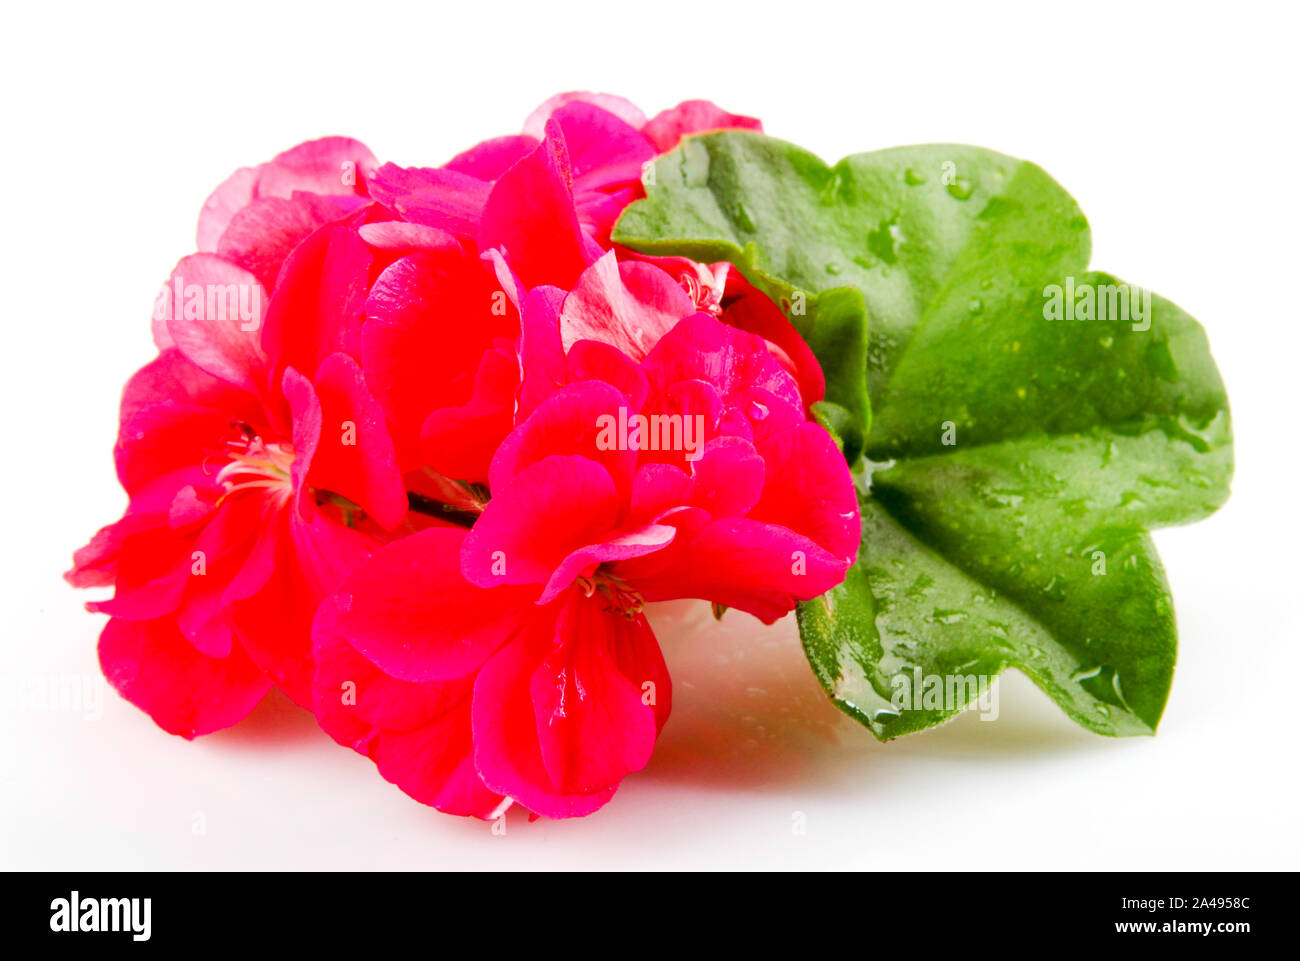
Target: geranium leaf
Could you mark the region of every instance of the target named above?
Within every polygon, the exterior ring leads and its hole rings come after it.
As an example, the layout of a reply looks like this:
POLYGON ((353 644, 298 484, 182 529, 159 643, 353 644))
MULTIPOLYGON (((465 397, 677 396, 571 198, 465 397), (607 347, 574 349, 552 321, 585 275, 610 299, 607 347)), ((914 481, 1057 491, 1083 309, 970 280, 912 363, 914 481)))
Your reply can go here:
POLYGON ((799 608, 799 623, 805 649, 820 681, 838 705, 885 740, 940 724, 974 702, 980 687, 1010 665, 1024 671, 1078 723, 1098 733, 1117 735, 1152 733, 1165 705, 1175 657, 1175 627, 1162 569, 1148 535, 1116 528, 1100 532, 1091 544, 1078 543, 1058 529, 1021 528, 1034 541, 1017 541, 981 525, 958 545, 941 539, 927 544, 912 526, 931 532, 920 518, 886 499, 863 497, 863 550, 845 582, 824 597, 799 608), (998 552, 997 565, 967 569, 954 562, 953 551, 977 551, 986 544, 998 552), (929 707, 923 697, 929 679, 937 679, 943 699, 929 707), (1105 552, 1105 575, 1093 575, 1100 567, 1094 551, 1105 552))
MULTIPOLYGON (((872 338, 862 379, 869 389, 873 420, 865 440, 868 468, 862 475, 863 542, 857 563, 842 586, 800 609, 801 634, 815 672, 836 703, 884 739, 934 726, 970 705, 971 689, 950 679, 995 675, 1008 666, 1023 670, 1081 725, 1105 735, 1151 733, 1160 719, 1172 677, 1177 636, 1167 586, 1147 530, 1204 517, 1225 500, 1232 471, 1231 431, 1226 396, 1200 325, 1170 302, 1086 268, 1091 243, 1086 221, 1071 197, 1037 166, 979 148, 943 145, 901 148, 850 157, 831 168, 799 148, 755 134, 721 133, 694 138, 657 164, 656 183, 618 224, 617 240, 641 250, 731 261, 790 306, 850 285, 861 291, 872 338), (935 704, 923 703, 916 682, 934 676, 950 688, 935 704)), ((847 378, 843 358, 819 349, 813 334, 808 340, 839 382, 847 378)), ((846 418, 832 406, 814 415, 838 436, 846 418)))
POLYGON ((672 253, 704 262, 728 261, 740 267, 746 277, 779 304, 817 356, 827 380, 826 399, 851 415, 853 421, 840 421, 838 435, 850 464, 858 458, 870 419, 870 405, 862 372, 866 364, 868 307, 860 285, 838 281, 829 260, 806 265, 800 255, 825 248, 824 241, 808 233, 820 225, 785 215, 783 199, 764 193, 772 187, 797 191, 789 198, 791 211, 817 199, 827 180, 826 168, 815 156, 783 142, 762 136, 733 139, 708 136, 684 140, 680 148, 657 159, 646 199, 626 209, 615 228, 615 240, 647 253, 672 253), (798 262, 769 263, 770 253, 793 254, 798 262))

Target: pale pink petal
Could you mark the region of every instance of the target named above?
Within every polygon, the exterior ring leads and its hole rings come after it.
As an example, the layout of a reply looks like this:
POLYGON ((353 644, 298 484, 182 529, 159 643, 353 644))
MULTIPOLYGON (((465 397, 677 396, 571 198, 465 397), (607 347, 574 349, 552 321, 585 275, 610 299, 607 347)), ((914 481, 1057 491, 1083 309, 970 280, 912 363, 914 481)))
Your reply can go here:
POLYGON ((235 214, 250 203, 256 195, 256 187, 260 172, 259 168, 244 167, 238 169, 207 198, 201 211, 197 229, 197 249, 201 252, 216 253, 221 235, 235 214))
POLYGON ((168 287, 174 292, 168 314, 167 327, 177 350, 196 366, 211 375, 257 395, 264 390, 267 365, 260 343, 262 308, 266 298, 265 290, 252 274, 214 255, 201 253, 182 258, 172 273, 168 287))
POLYGON ((409 253, 421 250, 439 250, 459 248, 459 241, 447 231, 434 227, 400 221, 381 221, 361 225, 358 230, 362 239, 373 248, 392 252, 409 253))
POLYGON ((585 103, 594 105, 612 114, 631 127, 639 130, 646 124, 646 115, 628 100, 614 95, 582 91, 573 91, 554 95, 537 108, 525 121, 523 129, 524 134, 539 140, 545 136, 546 123, 560 107, 572 103, 585 103))
POLYGON ((641 262, 619 263, 612 250, 582 273, 562 306, 560 321, 561 339, 566 350, 579 340, 594 340, 612 345, 636 360, 642 360, 665 334, 684 318, 695 313, 695 307, 685 290, 667 274, 655 266, 641 262))
POLYGON ((260 169, 257 185, 258 197, 288 197, 297 192, 303 191, 326 195, 362 194, 377 165, 375 156, 363 143, 351 138, 333 136, 302 143, 278 155, 260 169))
POLYGON ((484 208, 492 187, 491 183, 468 174, 449 169, 421 168, 402 168, 390 163, 379 168, 369 185, 372 196, 385 206, 397 211, 407 220, 444 230, 460 237, 473 238, 477 235, 484 208))

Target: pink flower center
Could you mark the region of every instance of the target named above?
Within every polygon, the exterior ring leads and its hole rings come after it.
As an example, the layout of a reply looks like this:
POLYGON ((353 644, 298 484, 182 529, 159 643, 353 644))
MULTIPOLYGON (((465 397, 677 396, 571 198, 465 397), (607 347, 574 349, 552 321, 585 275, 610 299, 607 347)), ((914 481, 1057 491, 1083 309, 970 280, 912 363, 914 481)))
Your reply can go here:
POLYGON ((581 576, 576 579, 577 586, 582 589, 587 597, 598 596, 607 603, 606 611, 621 614, 631 619, 641 613, 644 607, 644 601, 638 592, 600 566, 589 576, 581 576))
POLYGON ((287 501, 293 492, 292 467, 294 452, 291 444, 264 442, 247 424, 236 424, 240 431, 240 436, 227 441, 231 459, 217 472, 216 479, 225 489, 222 499, 240 491, 263 489, 270 491, 273 496, 287 501))
POLYGON ((721 303, 725 290, 729 264, 725 263, 717 265, 716 270, 705 264, 694 263, 695 274, 682 273, 680 281, 697 310, 719 317, 723 311, 721 303))

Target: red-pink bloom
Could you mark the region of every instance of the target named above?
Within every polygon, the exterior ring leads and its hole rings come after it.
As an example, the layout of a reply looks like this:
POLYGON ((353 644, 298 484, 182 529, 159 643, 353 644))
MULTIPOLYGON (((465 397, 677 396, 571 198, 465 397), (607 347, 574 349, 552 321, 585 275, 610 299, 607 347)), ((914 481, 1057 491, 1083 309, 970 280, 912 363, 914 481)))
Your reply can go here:
POLYGON ((318 602, 356 562, 377 546, 376 535, 404 523, 408 506, 381 408, 370 393, 353 352, 375 257, 347 219, 320 228, 317 220, 365 217, 364 198, 326 195, 341 173, 374 165, 367 150, 353 141, 333 139, 300 146, 260 168, 239 172, 212 196, 200 220, 200 245, 216 249, 184 258, 172 272, 154 317, 160 355, 132 378, 124 392, 115 460, 130 501, 125 514, 78 552, 68 579, 77 586, 113 584, 115 596, 87 606, 113 616, 100 638, 100 662, 113 685, 168 731, 190 737, 235 723, 260 699, 273 679, 301 703, 310 703, 310 626, 318 602))
POLYGON ((671 684, 641 606, 647 601, 698 596, 772 621, 841 580, 857 545, 859 521, 849 473, 828 435, 805 417, 824 389, 820 368, 778 307, 728 267, 608 249, 611 224, 640 193, 644 164, 690 131, 758 125, 696 100, 648 120, 624 100, 572 93, 543 104, 518 136, 485 142, 439 169, 379 168, 364 146, 338 137, 303 145, 231 177, 205 204, 197 254, 180 261, 154 319, 160 357, 134 377, 124 396, 116 464, 130 500, 126 515, 77 553, 72 582, 115 585, 115 597, 89 606, 113 615, 100 640, 101 663, 115 686, 167 730, 191 737, 238 721, 274 682, 314 711, 335 739, 370 754, 385 776, 422 801, 455 813, 489 816, 510 799, 549 817, 584 815, 606 802, 625 775, 645 765, 670 708, 671 684), (407 514, 408 488, 414 503, 446 510, 443 521, 407 514), (653 441, 665 423, 673 443, 653 441))
MULTIPOLYGON (((564 299, 539 288, 529 293, 522 310, 527 349, 518 423, 494 454, 486 475, 491 497, 468 533, 438 527, 382 548, 348 577, 317 615, 315 711, 334 738, 372 756, 384 776, 418 799, 452 813, 490 817, 508 797, 539 815, 581 816, 605 804, 625 775, 644 766, 669 710, 672 690, 657 643, 640 609, 645 601, 697 596, 771 621, 841 581, 857 547, 859 521, 852 482, 842 458, 825 431, 807 421, 796 383, 762 339, 698 312, 665 327, 639 361, 606 342, 585 338, 564 345, 564 299), (673 443, 656 442, 665 424, 673 443)), ((609 304, 606 327, 588 302, 583 333, 623 331, 646 305, 609 304)))
MULTIPOLYGON (((518 421, 517 394, 554 388, 534 365, 535 387, 520 382, 521 361, 532 349, 525 301, 563 303, 560 331, 566 347, 580 339, 602 340, 639 360, 674 322, 703 309, 727 323, 759 333, 798 381, 806 405, 821 399, 825 386, 814 356, 777 306, 723 264, 710 267, 682 259, 622 258, 598 244, 584 220, 579 171, 638 170, 644 151, 631 150, 632 161, 619 161, 628 140, 650 143, 615 114, 585 101, 570 100, 547 104, 528 123, 545 125, 540 142, 526 135, 480 145, 478 162, 459 165, 487 176, 485 157, 494 157, 505 168, 469 186, 456 162, 436 170, 408 170, 387 165, 376 174, 371 189, 410 220, 366 224, 360 232, 371 244, 396 257, 372 285, 366 309, 361 363, 392 424, 404 471, 423 466, 447 477, 484 482, 492 453, 518 421), (600 148, 599 159, 580 169, 572 159, 600 148), (599 132, 621 124, 625 137, 602 142, 599 132), (446 317, 458 318, 457 337, 447 337, 446 317)), ((679 112, 694 120, 748 122, 696 101, 655 118, 663 129, 682 127, 679 112)), ((618 210, 633 194, 620 192, 618 210)), ((618 100, 626 117, 635 109, 618 100)))
MULTIPOLYGON (((363 369, 391 421, 403 468, 474 482, 477 495, 457 506, 482 511, 468 534, 440 527, 396 542, 357 570, 317 615, 315 711, 333 737, 372 756, 383 774, 419 799, 449 812, 489 816, 509 797, 535 812, 555 817, 587 814, 607 801, 624 775, 645 765, 670 707, 671 688, 657 644, 640 610, 644 601, 699 596, 773 620, 839 582, 856 548, 859 523, 851 479, 830 438, 804 415, 825 388, 816 361, 778 308, 725 265, 623 258, 601 246, 597 212, 605 208, 581 173, 619 171, 597 182, 625 184, 613 214, 635 194, 642 153, 611 150, 592 163, 573 160, 601 142, 591 131, 619 129, 625 150, 632 125, 596 104, 549 103, 533 121, 542 135, 489 142, 440 170, 381 169, 372 189, 408 220, 363 226, 365 239, 397 255, 370 289, 362 338, 363 369), (628 443, 626 425, 639 422, 697 429, 676 448, 628 443), (602 442, 601 423, 625 431, 618 443, 602 442), (461 336, 449 342, 447 317, 458 318, 461 336)), ((687 124, 664 119, 665 138, 687 124)))

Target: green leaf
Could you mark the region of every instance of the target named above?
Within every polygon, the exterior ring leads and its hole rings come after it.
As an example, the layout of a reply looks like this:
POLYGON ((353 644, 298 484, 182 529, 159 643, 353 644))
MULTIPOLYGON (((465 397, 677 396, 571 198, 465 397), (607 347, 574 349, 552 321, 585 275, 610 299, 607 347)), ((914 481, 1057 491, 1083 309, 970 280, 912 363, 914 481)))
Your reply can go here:
POLYGON ((811 284, 797 271, 769 269, 765 256, 768 251, 802 251, 814 242, 807 230, 816 225, 779 217, 783 198, 772 196, 755 223, 756 200, 772 187, 800 189, 802 196, 816 190, 825 166, 814 156, 783 142, 760 137, 732 139, 687 138, 679 149, 657 159, 648 198, 625 211, 615 228, 615 240, 645 252, 681 255, 703 262, 729 261, 739 267, 748 279, 783 307, 789 319, 816 355, 826 377, 826 400, 851 415, 837 424, 837 433, 850 464, 859 458, 870 421, 870 405, 863 375, 867 357, 867 306, 860 286, 835 282, 835 276, 823 273, 811 284))
POLYGON ((1021 669, 1081 725, 1100 734, 1151 734, 1164 707, 1176 652, 1173 615, 1161 566, 1146 534, 1110 528, 1085 545, 1059 530, 1032 530, 1036 540, 1018 545, 980 525, 962 537, 927 544, 907 525, 917 517, 897 514, 877 498, 863 498, 863 551, 844 584, 819 600, 800 606, 799 623, 804 645, 817 677, 839 706, 885 740, 940 724, 973 703, 980 678, 991 679, 1008 666, 1021 669), (921 696, 926 678, 973 680, 928 711, 921 696), (979 551, 979 544, 998 550, 997 563, 969 570, 954 562, 952 550, 979 551), (1093 550, 1105 551, 1106 575, 1093 576, 1093 550))
POLYGON ((863 539, 859 559, 843 585, 799 610, 801 634, 814 671, 837 704, 884 739, 934 726, 968 706, 974 694, 948 680, 1021 669, 1081 725, 1105 735, 1152 733, 1161 716, 1172 677, 1177 637, 1168 590, 1148 529, 1205 517, 1225 500, 1232 471, 1232 439, 1226 395, 1200 325, 1168 301, 1086 268, 1091 244, 1086 220, 1071 197, 1037 166, 979 148, 944 145, 900 148, 850 157, 831 168, 798 147, 755 134, 732 132, 693 137, 657 164, 656 185, 619 220, 615 239, 648 252, 728 260, 792 308, 800 297, 838 299, 847 285, 860 290, 872 337, 865 370, 848 371, 843 354, 805 332, 828 371, 828 407, 813 414, 838 437, 856 422, 841 401, 853 372, 869 387, 871 417, 861 484, 863 539), (949 695, 929 705, 920 696, 918 679, 944 680, 949 695), (1057 319, 1067 298, 1079 319, 1057 319))

